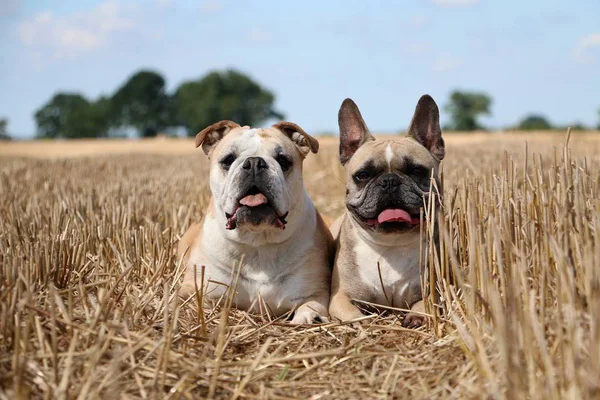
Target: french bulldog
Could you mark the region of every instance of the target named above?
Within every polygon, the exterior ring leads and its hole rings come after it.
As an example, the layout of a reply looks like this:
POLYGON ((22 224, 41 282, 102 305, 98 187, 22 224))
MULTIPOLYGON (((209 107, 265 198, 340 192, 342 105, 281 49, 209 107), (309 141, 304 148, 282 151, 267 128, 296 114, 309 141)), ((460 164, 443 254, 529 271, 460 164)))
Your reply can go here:
POLYGON ((319 142, 296 124, 289 122, 280 122, 268 128, 255 129, 229 121, 220 121, 202 130, 196 137, 196 147, 201 147, 210 160, 210 174, 209 181, 212 198, 202 221, 190 227, 180 241, 177 254, 187 266, 179 292, 180 297, 189 297, 203 284, 206 301, 215 303, 233 283, 239 265, 239 275, 235 289, 234 307, 254 312, 265 305, 276 317, 293 310, 292 325, 328 321, 328 310, 333 243, 331 235, 304 188, 302 173, 303 160, 310 152, 318 152, 319 142), (204 266, 204 282, 201 281, 201 266, 204 266))
POLYGON ((334 264, 329 312, 331 316, 344 322, 364 316, 354 303, 353 299, 410 310, 404 321, 405 326, 417 327, 424 322, 424 306, 421 285, 421 252, 426 246, 420 234, 420 210, 427 204, 432 176, 440 189, 438 173, 439 165, 445 154, 445 147, 439 124, 439 110, 431 96, 425 94, 419 100, 411 122, 405 137, 377 141, 370 133, 357 106, 350 98, 342 103, 338 117, 340 132, 339 156, 346 173, 346 212, 332 224, 331 231, 335 241, 336 251, 334 264))

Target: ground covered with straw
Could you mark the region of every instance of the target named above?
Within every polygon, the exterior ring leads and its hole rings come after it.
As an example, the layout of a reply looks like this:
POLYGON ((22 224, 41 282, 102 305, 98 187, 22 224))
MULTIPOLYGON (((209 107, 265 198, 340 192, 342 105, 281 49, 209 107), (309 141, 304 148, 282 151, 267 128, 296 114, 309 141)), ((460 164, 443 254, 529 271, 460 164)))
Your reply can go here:
MULTIPOLYGON (((402 314, 393 310, 352 325, 328 324, 295 327, 265 315, 250 315, 226 306, 202 311, 194 301, 174 305, 181 267, 174 255, 178 240, 190 224, 200 219, 208 200, 206 159, 189 141, 150 141, 117 155, 85 142, 86 153, 78 154, 73 143, 0 144, 0 398, 301 398, 507 398, 580 399, 600 397, 600 201, 600 136, 573 133, 566 148, 566 135, 446 135, 448 157, 443 163, 444 206, 440 229, 440 261, 428 265, 439 272, 454 271, 455 286, 441 281, 442 304, 425 326, 413 331, 401 327, 402 314)), ((344 176, 337 161, 337 140, 324 138, 319 154, 309 156, 304 167, 307 190, 321 212, 333 218, 343 211, 344 176)))

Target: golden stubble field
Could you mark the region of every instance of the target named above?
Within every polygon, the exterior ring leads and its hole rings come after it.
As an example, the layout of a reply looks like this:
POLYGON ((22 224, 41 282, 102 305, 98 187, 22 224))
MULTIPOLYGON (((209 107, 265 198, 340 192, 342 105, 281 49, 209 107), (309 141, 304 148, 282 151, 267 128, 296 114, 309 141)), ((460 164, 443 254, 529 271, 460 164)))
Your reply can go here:
MULTIPOLYGON (((0 144, 0 398, 261 398, 504 398, 583 399, 600 397, 600 203, 600 134, 573 132, 565 149, 566 134, 523 134, 446 135, 447 157, 443 162, 445 199, 440 231, 442 260, 428 267, 455 271, 456 285, 441 284, 443 313, 436 313, 429 325, 418 330, 403 329, 395 312, 369 318, 358 326, 331 324, 300 327, 226 308, 201 311, 192 303, 171 307, 181 270, 174 254, 178 239, 190 224, 200 218, 208 198, 207 161, 189 140, 34 142, 0 144)), ((337 138, 322 138, 319 154, 309 156, 305 164, 305 185, 320 211, 333 218, 343 210, 344 176, 337 160, 337 138)))

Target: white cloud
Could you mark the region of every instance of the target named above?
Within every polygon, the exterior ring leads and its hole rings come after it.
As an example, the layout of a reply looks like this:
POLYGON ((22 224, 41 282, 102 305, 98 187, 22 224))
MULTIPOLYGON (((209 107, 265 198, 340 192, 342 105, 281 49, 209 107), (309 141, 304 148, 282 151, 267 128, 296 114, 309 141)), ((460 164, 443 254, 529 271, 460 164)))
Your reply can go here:
POLYGON ((217 0, 203 0, 200 6, 201 11, 207 13, 211 13, 219 11, 223 9, 223 3, 217 0))
POLYGON ((73 13, 69 15, 59 16, 49 12, 43 12, 32 18, 21 23, 16 30, 21 42, 31 48, 35 54, 43 53, 55 59, 70 58, 82 53, 92 51, 107 45, 114 33, 128 31, 135 25, 132 15, 133 8, 118 1, 108 0, 89 11, 73 13))
POLYGON ((600 33, 594 33, 586 36, 580 40, 573 51, 573 56, 575 60, 580 63, 593 63, 593 58, 589 54, 593 48, 600 48, 600 33))
POLYGON ((460 68, 463 64, 463 60, 459 58, 453 57, 440 57, 433 63, 432 70, 436 72, 445 72, 453 70, 460 68))
POLYGON ((480 0, 432 0, 434 4, 439 6, 446 7, 460 7, 471 6, 476 4, 480 2, 480 0))

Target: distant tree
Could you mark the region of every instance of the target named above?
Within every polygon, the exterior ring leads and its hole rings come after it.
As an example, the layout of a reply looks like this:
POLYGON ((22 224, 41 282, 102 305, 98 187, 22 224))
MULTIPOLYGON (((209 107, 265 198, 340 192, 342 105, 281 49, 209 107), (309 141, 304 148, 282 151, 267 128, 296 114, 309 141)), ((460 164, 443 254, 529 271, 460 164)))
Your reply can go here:
POLYGON ((244 74, 233 70, 222 72, 211 72, 201 79, 182 83, 175 92, 174 99, 178 123, 187 129, 188 135, 192 136, 205 127, 220 120, 227 119, 234 121, 242 125, 256 125, 270 118, 283 119, 283 115, 273 109, 273 105, 275 98, 274 94, 260 85, 244 74))
POLYGON ((468 131, 483 129, 477 122, 477 118, 483 114, 489 115, 492 101, 488 95, 482 93, 455 91, 451 94, 449 103, 445 107, 446 111, 450 114, 452 122, 449 127, 453 130, 468 131))
POLYGON ((517 129, 522 130, 548 130, 552 129, 552 125, 544 116, 540 115, 533 114, 524 118, 518 125, 517 129))
POLYGON ((599 120, 597 121, 599 121, 597 127, 598 130, 600 130, 600 108, 598 111, 598 116, 599 120))
POLYGON ((0 121, 0 141, 7 140, 11 140, 11 139, 7 132, 8 120, 5 118, 1 118, 0 121))
POLYGON ((109 133, 110 125, 109 111, 110 101, 107 97, 100 97, 98 100, 88 103, 88 106, 81 109, 75 114, 73 123, 77 125, 77 129, 81 132, 77 137, 86 137, 90 138, 95 137, 107 137, 109 133))
POLYGON ((158 131, 172 124, 172 109, 171 100, 166 91, 166 84, 164 78, 156 72, 142 70, 131 76, 116 92, 111 98, 110 115, 112 127, 129 126, 136 128, 141 136, 147 137, 156 135, 158 131))
POLYGON ((44 138, 85 138, 102 137, 107 135, 108 127, 108 121, 106 117, 106 100, 102 100, 102 102, 90 103, 86 98, 79 94, 75 93, 58 93, 47 103, 34 114, 38 129, 37 136, 44 138))

